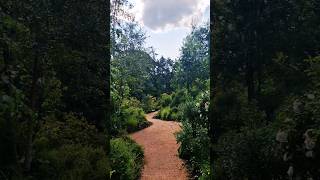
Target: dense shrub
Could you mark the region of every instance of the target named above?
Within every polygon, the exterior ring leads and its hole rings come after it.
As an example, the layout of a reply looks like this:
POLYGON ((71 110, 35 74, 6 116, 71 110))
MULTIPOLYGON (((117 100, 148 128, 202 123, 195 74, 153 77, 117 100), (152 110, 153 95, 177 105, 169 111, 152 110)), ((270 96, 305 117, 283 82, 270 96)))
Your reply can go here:
POLYGON ((209 143, 209 138, 207 135, 208 131, 206 128, 199 126, 192 127, 190 123, 186 121, 182 121, 183 126, 182 124, 183 131, 179 132, 177 135, 177 141, 182 144, 180 144, 179 151, 179 156, 184 159, 188 161, 189 169, 194 173, 195 177, 199 177, 208 175, 209 169, 208 167, 209 163, 209 150, 210 149, 206 148, 208 143, 209 143))
POLYGON ((132 107, 139 108, 143 105, 142 104, 137 98, 131 97, 130 98, 126 98, 122 99, 121 104, 121 108, 126 109, 132 107))
POLYGON ((121 138, 111 139, 111 147, 110 158, 111 162, 112 172, 111 178, 113 179, 130 180, 134 180, 139 178, 141 171, 143 167, 143 157, 144 157, 142 148, 138 145, 132 140, 126 137, 121 138))
POLYGON ((158 103, 157 98, 150 95, 149 95, 147 96, 143 99, 143 101, 142 106, 143 110, 147 113, 155 111, 158 109, 159 109, 159 107, 158 103))
POLYGON ((145 114, 142 108, 140 108, 141 104, 136 98, 131 98, 129 99, 124 99, 121 103, 121 104, 118 108, 113 110, 115 112, 112 114, 111 121, 111 134, 114 135, 124 134, 136 131, 149 126, 151 123, 145 119, 145 114))
POLYGON ((133 132, 144 128, 151 124, 150 123, 150 122, 145 119, 145 115, 143 110, 140 108, 129 108, 124 110, 123 115, 126 119, 127 118, 126 122, 126 126, 127 132, 133 132))
POLYGON ((320 94, 318 90, 311 91, 301 96, 291 98, 282 108, 277 117, 278 130, 276 134, 276 139, 278 143, 277 147, 281 149, 280 157, 289 157, 282 160, 285 164, 285 171, 289 171, 289 169, 293 169, 294 176, 304 179, 315 179, 320 176, 319 165, 320 158, 318 155, 320 152, 320 144, 319 146, 320 138, 320 94))
POLYGON ((77 144, 94 146, 98 146, 103 145, 105 140, 105 136, 103 133, 99 133, 94 125, 89 125, 83 117, 78 117, 73 114, 69 113, 62 116, 60 120, 54 117, 49 117, 45 118, 45 122, 42 126, 37 135, 35 141, 36 145, 38 141, 42 141, 45 138, 48 143, 47 146, 51 147, 55 147, 60 146, 66 144, 77 144))
POLYGON ((161 94, 160 98, 159 103, 161 107, 167 107, 171 104, 172 100, 172 99, 171 95, 167 94, 168 93, 165 93, 161 94))
POLYGON ((99 180, 108 179, 110 171, 107 156, 105 151, 101 148, 96 148, 88 146, 84 146, 77 144, 64 145, 58 148, 52 148, 45 150, 40 151, 37 155, 34 167, 36 172, 37 172, 34 176, 38 179, 52 179, 71 180, 85 180, 90 179, 95 180, 99 180))
POLYGON ((45 118, 45 122, 41 127, 34 140, 34 150, 35 156, 34 156, 32 176, 36 179, 77 179, 81 180, 90 179, 104 179, 108 178, 110 169, 106 152, 102 147, 106 147, 107 139, 104 134, 98 132, 94 125, 88 124, 84 118, 80 118, 72 114, 65 114, 59 119, 55 118, 54 116, 45 118))
POLYGON ((181 104, 187 101, 187 100, 191 100, 191 96, 189 94, 187 90, 183 89, 179 90, 176 92, 172 94, 172 101, 170 103, 170 107, 178 107, 179 105, 180 104, 181 104))
POLYGON ((230 132, 225 134, 219 138, 219 141, 215 148, 219 158, 215 162, 215 171, 213 174, 216 179, 228 180, 231 179, 272 179, 276 177, 274 175, 279 173, 279 171, 285 172, 283 168, 283 164, 281 162, 281 157, 277 157, 277 153, 275 137, 275 129, 271 127, 265 127, 267 128, 249 129, 244 129, 240 132, 230 132))
POLYGON ((186 101, 190 101, 192 99, 191 97, 186 90, 182 89, 184 90, 179 90, 171 95, 166 94, 162 94, 160 101, 161 107, 160 111, 159 112, 156 117, 163 120, 172 120, 179 121, 183 118, 182 109, 184 107, 182 107, 186 101))
POLYGON ((171 108, 169 107, 163 107, 165 108, 161 108, 161 109, 158 113, 156 117, 163 120, 169 120, 169 116, 171 112, 171 108))
POLYGON ((253 100, 249 103, 243 89, 238 87, 235 92, 218 92, 215 97, 214 102, 215 117, 219 119, 219 123, 220 132, 218 135, 218 143, 214 145, 218 158, 214 159, 215 165, 214 179, 316 179, 320 177, 319 162, 320 121, 320 100, 319 87, 320 57, 306 59, 306 74, 309 78, 309 84, 299 93, 282 94, 281 99, 277 97, 281 91, 275 86, 270 85, 276 82, 269 83, 269 78, 267 82, 268 87, 262 87, 262 93, 263 97, 258 104, 253 100))
POLYGON ((174 108, 168 107, 163 107, 163 109, 162 107, 158 113, 157 112, 156 118, 163 120, 168 120, 179 121, 181 117, 181 114, 177 107, 172 107, 174 108))
POLYGON ((180 144, 179 151, 179 156, 184 159, 187 160, 187 164, 192 173, 194 177, 201 179, 209 179, 209 149, 207 145, 210 143, 208 135, 207 123, 208 119, 208 106, 209 96, 207 91, 198 95, 194 100, 190 101, 189 100, 179 105, 179 110, 181 113, 182 132, 177 133, 177 140, 180 144))

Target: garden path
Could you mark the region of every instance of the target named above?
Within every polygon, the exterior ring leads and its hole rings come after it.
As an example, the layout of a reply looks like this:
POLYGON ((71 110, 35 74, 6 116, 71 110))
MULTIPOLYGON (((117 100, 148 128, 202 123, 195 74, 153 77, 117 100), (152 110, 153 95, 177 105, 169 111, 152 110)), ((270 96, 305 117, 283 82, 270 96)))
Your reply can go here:
POLYGON ((158 113, 154 112, 146 115, 146 119, 151 122, 153 122, 151 126, 140 131, 134 133, 129 136, 144 148, 145 164, 142 172, 141 179, 142 180, 187 180, 188 174, 183 162, 178 156, 178 151, 179 143, 178 145, 174 134, 181 130, 180 126, 178 122, 170 121, 164 121, 152 118, 158 113))

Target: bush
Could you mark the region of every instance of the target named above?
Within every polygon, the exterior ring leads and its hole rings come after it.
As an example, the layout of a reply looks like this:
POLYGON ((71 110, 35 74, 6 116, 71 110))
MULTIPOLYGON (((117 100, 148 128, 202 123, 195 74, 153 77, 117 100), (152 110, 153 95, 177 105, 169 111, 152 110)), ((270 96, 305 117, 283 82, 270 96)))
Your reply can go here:
POLYGON ((130 116, 127 121, 127 130, 128 132, 133 131, 136 129, 137 129, 138 123, 137 119, 135 117, 131 116, 130 116))
POLYGON ((320 157, 317 155, 320 154, 320 105, 320 94, 318 89, 314 89, 303 95, 291 97, 283 106, 282 109, 278 112, 277 121, 278 128, 275 136, 278 143, 277 147, 281 149, 280 157, 290 157, 282 160, 286 165, 284 171, 288 171, 290 167, 294 167, 294 172, 296 176, 302 179, 315 179, 320 176, 319 170, 320 164, 319 165, 320 157))
POLYGON ((210 142, 208 135, 207 123, 208 121, 208 109, 209 93, 202 93, 197 96, 194 100, 188 100, 185 102, 180 104, 177 110, 180 113, 180 117, 182 125, 182 131, 177 134, 177 141, 181 144, 178 151, 180 157, 187 160, 187 164, 194 177, 200 179, 209 179, 209 172, 210 168, 209 163, 209 149, 208 145, 210 142))
POLYGON ((171 95, 164 93, 165 94, 161 94, 160 98, 159 103, 161 107, 166 107, 170 105, 172 101, 172 99, 171 95))
POLYGON ((110 170, 107 157, 105 151, 101 148, 95 148, 87 146, 83 146, 78 144, 72 145, 64 145, 60 148, 56 148, 39 152, 36 157, 37 158, 34 166, 36 174, 37 179, 46 179, 77 180, 85 180, 90 179, 95 180, 99 180, 108 179, 110 170))
POLYGON ((182 127, 183 131, 177 133, 177 140, 180 144, 180 146, 178 150, 179 154, 180 157, 186 160, 189 168, 195 177, 198 177, 207 176, 209 171, 209 148, 204 148, 210 143, 209 139, 208 135, 207 137, 208 132, 207 128, 203 127, 199 125, 191 127, 193 126, 187 121, 182 121, 182 127))
POLYGON ((172 95, 172 97, 173 95, 172 100, 170 104, 170 107, 177 107, 181 104, 187 101, 187 100, 191 100, 192 99, 190 95, 188 94, 187 90, 181 89, 183 90, 179 90, 172 95))
POLYGON ((164 120, 168 120, 169 116, 171 112, 171 108, 170 107, 166 107, 162 109, 161 109, 159 113, 160 114, 160 118, 164 120))
POLYGON ((144 157, 142 148, 138 145, 132 140, 126 137, 122 138, 112 139, 110 143, 111 147, 110 157, 111 161, 112 173, 111 178, 113 179, 130 180, 134 180, 139 178, 143 167, 143 157, 144 157))
POLYGON ((127 132, 133 132, 144 128, 150 125, 150 122, 145 119, 145 115, 144 111, 140 108, 136 108, 130 107, 132 108, 125 109, 123 113, 123 117, 126 118, 126 128, 127 132))
POLYGON ((130 133, 144 128, 149 126, 152 123, 145 119, 145 114, 142 108, 140 108, 141 102, 134 98, 129 99, 123 100, 122 104, 118 108, 114 108, 113 111, 111 119, 111 123, 110 134, 114 136, 116 136, 122 134, 130 133))
POLYGON ((157 111, 155 110, 159 109, 159 107, 156 97, 154 97, 149 95, 143 99, 143 103, 142 107, 144 111, 148 113, 150 112, 157 111))
POLYGON ((240 179, 278 179, 277 175, 281 172, 286 172, 286 170, 281 162, 282 157, 277 157, 278 152, 276 147, 275 134, 276 133, 275 129, 270 126, 269 127, 253 129, 246 128, 241 130, 241 132, 232 132, 226 133, 219 138, 219 142, 216 146, 217 156, 220 158, 216 160, 216 171, 214 175, 216 179, 232 179, 237 176, 240 179))
POLYGON ((137 108, 141 107, 142 104, 137 98, 131 97, 127 99, 123 99, 121 103, 121 107, 124 109, 125 109, 133 107, 137 108))
POLYGON ((44 139, 42 138, 47 138, 48 142, 48 148, 61 146, 67 144, 77 144, 94 146, 95 147, 100 146, 104 146, 106 136, 102 133, 98 133, 98 131, 94 125, 89 125, 83 117, 78 117, 71 113, 68 114, 64 114, 62 118, 59 120, 55 117, 46 117, 45 122, 37 134, 35 141, 36 144, 38 140, 44 139))
POLYGON ((159 112, 156 117, 163 120, 172 120, 179 121, 184 117, 185 117, 182 112, 182 105, 188 101, 190 101, 193 99, 192 98, 188 93, 186 90, 183 89, 178 91, 177 92, 172 94, 172 96, 167 94, 162 94, 160 100, 161 108, 159 112))
POLYGON ((156 116, 156 118, 163 120, 179 120, 181 116, 180 115, 178 111, 178 108, 174 107, 175 108, 165 107, 161 109, 160 110, 156 116))
POLYGON ((34 158, 32 166, 33 168, 32 176, 38 179, 77 179, 81 180, 90 179, 96 179, 96 180, 108 178, 110 170, 110 165, 108 162, 107 153, 103 148, 107 146, 106 142, 107 139, 103 133, 99 133, 94 125, 89 125, 84 118, 79 118, 72 114, 64 114, 60 120, 54 117, 46 117, 45 122, 41 127, 34 140, 34 158))

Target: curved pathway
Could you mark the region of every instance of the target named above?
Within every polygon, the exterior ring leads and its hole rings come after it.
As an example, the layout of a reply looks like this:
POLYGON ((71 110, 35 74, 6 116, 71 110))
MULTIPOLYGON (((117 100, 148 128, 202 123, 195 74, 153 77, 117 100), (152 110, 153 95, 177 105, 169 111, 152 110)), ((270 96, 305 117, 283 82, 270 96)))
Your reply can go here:
POLYGON ((144 129, 130 135, 132 139, 142 146, 144 150, 145 162, 144 168, 142 172, 141 180, 186 180, 188 176, 186 169, 183 165, 183 161, 178 157, 178 146, 174 133, 181 130, 179 123, 172 121, 163 121, 152 118, 158 112, 154 112, 146 115, 147 120, 153 123, 150 127, 144 129))

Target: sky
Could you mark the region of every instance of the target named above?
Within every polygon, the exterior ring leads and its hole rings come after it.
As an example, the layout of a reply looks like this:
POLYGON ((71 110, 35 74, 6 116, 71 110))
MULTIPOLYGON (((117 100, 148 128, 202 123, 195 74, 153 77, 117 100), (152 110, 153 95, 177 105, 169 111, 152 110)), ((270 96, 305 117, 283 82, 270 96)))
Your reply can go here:
POLYGON ((146 46, 148 47, 152 46, 155 50, 158 55, 158 57, 163 56, 167 58, 175 59, 179 57, 180 53, 180 47, 182 46, 183 40, 191 31, 192 24, 199 24, 203 23, 209 19, 209 10, 210 0, 129 0, 134 6, 130 11, 135 17, 135 18, 144 29, 146 33, 147 37, 146 42, 146 46))

